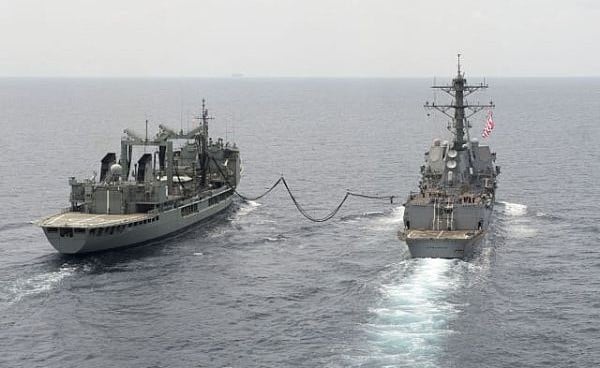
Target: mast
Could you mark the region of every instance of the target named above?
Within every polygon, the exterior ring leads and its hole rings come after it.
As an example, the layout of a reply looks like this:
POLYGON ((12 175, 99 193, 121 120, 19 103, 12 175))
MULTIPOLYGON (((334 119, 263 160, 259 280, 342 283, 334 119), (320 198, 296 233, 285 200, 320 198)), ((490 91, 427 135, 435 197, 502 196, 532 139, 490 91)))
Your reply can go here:
POLYGON ((201 174, 201 186, 206 188, 207 184, 207 173, 209 165, 208 158, 208 120, 212 119, 208 114, 205 104, 205 99, 202 99, 202 116, 201 114, 202 133, 200 134, 201 144, 200 162, 201 174))
POLYGON ((452 124, 450 130, 453 134, 453 149, 458 151, 463 149, 463 145, 467 142, 465 138, 465 133, 468 137, 468 130, 470 127, 468 119, 478 112, 486 108, 492 108, 495 106, 491 100, 488 104, 469 104, 465 98, 471 94, 479 90, 488 88, 487 84, 481 83, 478 85, 468 85, 463 72, 461 72, 460 53, 457 56, 457 75, 452 81, 452 85, 435 85, 430 88, 442 90, 453 98, 450 104, 440 105, 439 104, 426 102, 424 107, 430 109, 435 109, 452 119, 452 124), (449 112, 452 108, 454 110, 453 114, 449 112))

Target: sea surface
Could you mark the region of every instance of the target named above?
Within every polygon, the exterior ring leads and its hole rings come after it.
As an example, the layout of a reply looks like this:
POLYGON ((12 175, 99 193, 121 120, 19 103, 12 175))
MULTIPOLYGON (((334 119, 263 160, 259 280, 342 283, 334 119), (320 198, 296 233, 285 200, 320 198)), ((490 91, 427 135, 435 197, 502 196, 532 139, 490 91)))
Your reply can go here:
MULTIPOLYGON (((494 99, 496 127, 488 141, 502 166, 492 228, 472 260, 410 259, 406 245, 395 236, 402 225, 403 198, 417 187, 424 153, 434 137, 447 137, 445 117, 423 111, 425 100, 446 101, 445 96, 431 92, 429 79, 230 79, 0 79, 0 367, 598 367, 600 356, 600 79, 488 79, 491 88, 470 101, 482 103, 494 99), (152 135, 160 123, 184 130, 195 126, 203 97, 208 103, 212 135, 234 140, 241 147, 244 171, 239 191, 250 196, 260 194, 283 174, 302 205, 314 216, 323 216, 336 206, 347 190, 368 194, 397 195, 395 202, 351 198, 332 221, 313 224, 298 213, 282 187, 257 202, 237 200, 226 212, 175 236, 140 247, 83 256, 58 255, 33 222, 68 205, 68 177, 90 178, 106 152, 117 152, 124 127, 144 135, 146 118, 152 135)), ((486 113, 472 117, 472 136, 479 136, 486 113)))

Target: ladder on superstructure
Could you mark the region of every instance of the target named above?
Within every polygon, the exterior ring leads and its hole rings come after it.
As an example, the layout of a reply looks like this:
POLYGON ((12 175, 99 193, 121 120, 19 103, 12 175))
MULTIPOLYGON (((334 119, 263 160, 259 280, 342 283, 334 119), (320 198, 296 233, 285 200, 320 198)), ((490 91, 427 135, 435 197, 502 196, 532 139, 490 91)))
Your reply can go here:
POLYGON ((452 197, 447 197, 445 205, 443 203, 439 203, 438 199, 434 199, 432 228, 434 230, 440 230, 441 225, 445 223, 445 230, 454 230, 454 201, 452 197))

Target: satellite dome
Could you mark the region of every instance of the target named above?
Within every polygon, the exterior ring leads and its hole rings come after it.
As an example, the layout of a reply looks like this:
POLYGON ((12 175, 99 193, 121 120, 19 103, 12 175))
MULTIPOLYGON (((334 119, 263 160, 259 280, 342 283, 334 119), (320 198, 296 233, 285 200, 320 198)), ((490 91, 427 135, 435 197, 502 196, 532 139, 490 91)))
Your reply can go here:
POLYGON ((452 149, 448 150, 447 156, 450 158, 456 158, 457 156, 457 152, 458 151, 452 149))
POLYGON ((436 146, 440 146, 441 142, 441 139, 437 138, 436 137, 433 141, 433 145, 436 146))
POLYGON ((121 165, 117 163, 114 163, 110 168, 110 172, 112 176, 121 176, 122 174, 123 169, 121 165))
POLYGON ((457 164, 457 162, 453 160, 451 160, 447 161, 447 164, 446 164, 449 169, 453 169, 456 168, 457 164))

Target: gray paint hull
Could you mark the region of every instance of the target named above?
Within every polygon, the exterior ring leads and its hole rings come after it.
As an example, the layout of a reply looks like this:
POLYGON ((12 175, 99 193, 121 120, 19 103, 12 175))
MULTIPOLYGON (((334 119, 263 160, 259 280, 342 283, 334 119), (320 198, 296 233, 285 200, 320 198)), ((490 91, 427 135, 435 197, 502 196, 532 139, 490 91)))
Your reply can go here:
MULTIPOLYGON (((450 104, 425 103, 425 108, 439 111, 452 119, 447 129, 452 133, 450 141, 443 141, 438 138, 434 139, 429 149, 425 153, 425 163, 421 167, 421 177, 417 191, 410 193, 405 204, 403 236, 413 257, 458 258, 467 258, 472 255, 474 246, 482 237, 488 227, 497 185, 497 177, 501 169, 495 165, 496 155, 492 153, 488 145, 482 144, 475 138, 471 138, 469 132, 470 125, 468 118, 479 111, 494 107, 493 103, 470 105, 466 97, 479 90, 487 88, 487 84, 468 85, 460 66, 460 54, 458 54, 458 71, 451 84, 432 86, 445 92, 452 98, 450 104)), ((493 126, 492 110, 489 110, 483 137, 487 137, 493 126)))
POLYGON ((58 252, 65 254, 76 254, 102 251, 126 247, 146 242, 172 234, 212 216, 226 209, 232 202, 232 197, 228 197, 220 202, 202 209, 195 213, 183 216, 180 207, 159 213, 156 221, 143 224, 133 227, 126 227, 119 231, 99 236, 92 234, 88 231, 81 233, 75 232, 72 237, 62 237, 57 233, 49 233, 45 227, 44 231, 49 241, 58 252))
MULTIPOLYGON (((436 239, 408 239, 404 236, 400 234, 400 239, 405 240, 412 258, 471 258, 473 252, 484 236, 490 223, 493 210, 493 206, 488 207, 473 207, 457 211, 456 221, 464 225, 461 229, 472 229, 474 232, 479 230, 477 226, 480 219, 482 220, 482 233, 471 239, 450 239, 441 237, 436 239)), ((431 217, 427 218, 422 214, 417 212, 418 217, 414 215, 414 211, 411 211, 411 219, 419 218, 422 222, 425 217, 424 223, 431 223, 431 217)), ((431 207, 426 207, 426 213, 431 213, 431 207)))
POLYGON ((473 251, 476 247, 477 243, 484 237, 482 235, 473 239, 464 240, 444 239, 433 239, 411 240, 406 240, 407 245, 412 258, 444 258, 448 259, 457 258, 469 258, 473 255, 473 251))

